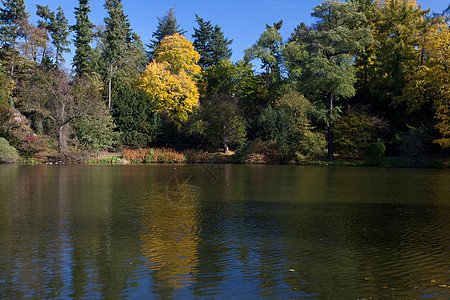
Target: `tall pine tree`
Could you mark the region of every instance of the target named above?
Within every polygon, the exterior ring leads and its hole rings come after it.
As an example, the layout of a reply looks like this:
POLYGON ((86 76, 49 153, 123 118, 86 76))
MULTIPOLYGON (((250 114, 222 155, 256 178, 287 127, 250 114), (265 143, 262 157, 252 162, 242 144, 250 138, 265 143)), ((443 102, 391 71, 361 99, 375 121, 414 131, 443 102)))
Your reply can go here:
POLYGON ((105 19, 105 32, 104 39, 105 47, 101 58, 106 64, 108 68, 107 72, 108 90, 108 107, 111 107, 112 78, 115 72, 118 70, 119 66, 123 65, 128 54, 129 47, 132 41, 132 33, 129 21, 123 10, 121 0, 106 0, 105 7, 107 9, 108 15, 105 19))
POLYGON ((233 40, 229 40, 225 38, 224 34, 221 29, 222 28, 217 25, 215 25, 212 37, 212 44, 211 42, 212 50, 212 58, 214 65, 218 65, 216 64, 221 60, 226 59, 230 59, 232 55, 232 50, 228 47, 232 44, 233 40))
POLYGON ((75 49, 75 53, 72 65, 75 69, 77 75, 82 75, 88 73, 92 71, 92 56, 93 52, 90 44, 93 39, 92 29, 94 28, 94 25, 90 22, 88 14, 91 12, 89 4, 89 0, 79 0, 79 7, 75 9, 76 24, 72 28, 75 32, 75 37, 74 41, 75 49))
POLYGON ((67 40, 70 30, 67 19, 61 6, 57 8, 57 13, 50 11, 49 6, 45 6, 37 5, 37 15, 41 17, 45 21, 39 21, 39 26, 45 28, 50 32, 52 39, 52 43, 56 50, 55 57, 55 65, 59 67, 59 64, 64 62, 63 54, 66 52, 71 52, 68 46, 70 42, 67 40))
POLYGON ((17 37, 19 37, 20 33, 18 29, 17 22, 22 19, 27 19, 28 15, 25 9, 25 5, 24 0, 2 0, 3 8, 0 8, 0 13, 1 29, 0 27, 1 47, 3 49, 14 48, 17 37))
POLYGON ((212 26, 211 21, 205 21, 196 14, 196 20, 199 27, 194 29, 194 33, 192 36, 194 39, 193 46, 194 44, 195 50, 199 53, 201 57, 199 63, 202 68, 207 68, 214 65, 217 65, 220 60, 231 58, 232 52, 229 46, 233 41, 225 38, 223 33, 218 25, 212 26))
POLYGON ((175 7, 169 9, 169 11, 161 18, 158 17, 158 24, 157 29, 152 35, 153 38, 147 46, 148 50, 147 52, 149 62, 155 58, 155 52, 156 48, 160 45, 160 43, 166 36, 170 36, 176 33, 183 35, 187 32, 180 28, 180 26, 177 21, 175 13, 175 7))

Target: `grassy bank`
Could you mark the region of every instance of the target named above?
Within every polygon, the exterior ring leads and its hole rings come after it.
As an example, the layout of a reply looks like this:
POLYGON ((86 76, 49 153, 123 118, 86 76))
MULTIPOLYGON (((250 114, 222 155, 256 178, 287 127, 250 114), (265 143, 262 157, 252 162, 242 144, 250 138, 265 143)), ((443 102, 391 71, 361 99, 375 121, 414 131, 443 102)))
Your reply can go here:
MULTIPOLYGON (((357 159, 337 156, 335 160, 331 162, 323 159, 308 159, 303 157, 299 157, 300 159, 284 161, 282 155, 271 152, 266 156, 260 153, 252 153, 243 157, 240 153, 231 153, 227 154, 221 153, 210 153, 199 150, 188 150, 180 152, 173 149, 164 148, 158 149, 151 148, 149 149, 126 149, 119 153, 105 152, 99 154, 98 157, 85 161, 89 164, 148 164, 163 163, 167 164, 186 163, 216 163, 227 164, 231 163, 236 164, 271 164, 298 165, 305 166, 309 165, 314 166, 350 166, 354 167, 363 166, 374 166, 366 163, 363 159, 357 159)), ((412 168, 450 168, 450 158, 445 159, 441 158, 419 160, 397 157, 389 157, 384 159, 382 163, 373 167, 412 168)))

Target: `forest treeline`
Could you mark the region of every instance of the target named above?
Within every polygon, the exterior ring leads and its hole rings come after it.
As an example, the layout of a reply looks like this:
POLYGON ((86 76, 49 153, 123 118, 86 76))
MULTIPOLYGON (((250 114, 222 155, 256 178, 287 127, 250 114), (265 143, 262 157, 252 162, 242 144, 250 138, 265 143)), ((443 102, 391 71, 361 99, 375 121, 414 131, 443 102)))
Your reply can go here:
POLYGON ((281 35, 283 21, 265 25, 257 41, 246 49, 241 61, 231 62, 233 39, 228 38, 219 26, 196 15, 197 26, 190 38, 178 22, 173 7, 160 19, 151 40, 144 43, 131 26, 120 0, 106 0, 104 5, 107 15, 102 25, 94 26, 89 19, 90 9, 89 0, 80 0, 74 11, 76 23, 70 26, 63 9, 37 5, 38 23, 31 22, 23 0, 2 0, 0 15, 0 137, 7 139, 24 157, 53 152, 68 157, 105 150, 152 148, 171 148, 181 151, 189 149, 213 152, 234 150, 242 162, 291 162, 313 159, 333 159, 337 157, 359 159, 365 156, 375 164, 381 164, 385 156, 401 158, 406 164, 417 165, 434 158, 448 157, 450 145, 450 7, 440 13, 432 13, 413 0, 358 0, 344 1, 326 0, 313 9, 314 24, 300 23, 285 41, 281 35), (66 70, 64 58, 72 42, 74 46, 72 70, 66 70))

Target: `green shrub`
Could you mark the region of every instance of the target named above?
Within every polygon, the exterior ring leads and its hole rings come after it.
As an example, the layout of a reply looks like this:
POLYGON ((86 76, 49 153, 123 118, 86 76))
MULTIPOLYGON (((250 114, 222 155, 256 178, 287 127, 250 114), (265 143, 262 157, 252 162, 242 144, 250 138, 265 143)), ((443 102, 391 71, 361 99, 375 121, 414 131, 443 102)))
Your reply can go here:
POLYGON ((381 134, 387 127, 387 123, 378 117, 372 116, 366 112, 362 111, 358 111, 350 109, 346 113, 337 123, 334 128, 335 134, 335 148, 338 153, 345 156, 358 158, 363 156, 368 146, 379 138, 381 134))
POLYGON ((270 142, 265 142, 257 139, 247 144, 243 149, 236 152, 236 161, 240 163, 267 163, 276 164, 282 162, 282 152, 280 147, 276 143, 270 142))
POLYGON ((90 160, 86 163, 91 164, 122 164, 123 162, 123 160, 118 156, 108 156, 108 157, 97 159, 90 160))
POLYGON ((4 138, 0 138, 0 163, 4 162, 9 163, 14 162, 20 158, 20 157, 17 150, 9 144, 9 142, 4 138))
POLYGON ((11 125, 11 120, 13 117, 12 111, 10 109, 7 105, 4 105, 0 103, 0 137, 9 138, 10 138, 11 134, 10 135, 11 125))
POLYGON ((378 166, 382 165, 385 159, 385 152, 386 148, 384 144, 383 143, 378 141, 369 145, 366 150, 364 162, 368 165, 371 166, 378 166))
POLYGON ((186 158, 186 161, 192 163, 205 163, 210 161, 210 155, 208 155, 208 153, 201 150, 196 150, 190 149, 183 152, 183 153, 186 158))

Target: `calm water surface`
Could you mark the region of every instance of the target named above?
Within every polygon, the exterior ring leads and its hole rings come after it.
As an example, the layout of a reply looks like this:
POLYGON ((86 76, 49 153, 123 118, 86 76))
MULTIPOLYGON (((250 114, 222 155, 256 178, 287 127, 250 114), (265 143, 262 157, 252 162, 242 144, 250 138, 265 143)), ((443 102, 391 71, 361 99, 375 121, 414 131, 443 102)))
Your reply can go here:
POLYGON ((0 299, 51 298, 115 299, 120 298, 188 298, 249 299, 255 298, 368 299, 398 298, 403 299, 450 299, 450 170, 438 170, 277 166, 212 165, 94 166, 34 166, 0 165, 0 299))

